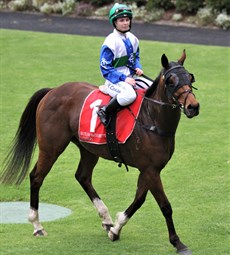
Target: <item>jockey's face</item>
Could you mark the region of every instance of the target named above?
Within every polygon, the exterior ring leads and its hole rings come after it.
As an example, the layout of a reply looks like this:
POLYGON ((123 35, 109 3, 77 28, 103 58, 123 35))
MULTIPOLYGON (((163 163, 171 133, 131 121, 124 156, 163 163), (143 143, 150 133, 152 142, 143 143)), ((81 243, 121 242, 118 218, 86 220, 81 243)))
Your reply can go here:
POLYGON ((130 18, 128 17, 120 17, 122 18, 118 18, 115 22, 116 28, 118 31, 125 32, 129 30, 130 26, 130 18))

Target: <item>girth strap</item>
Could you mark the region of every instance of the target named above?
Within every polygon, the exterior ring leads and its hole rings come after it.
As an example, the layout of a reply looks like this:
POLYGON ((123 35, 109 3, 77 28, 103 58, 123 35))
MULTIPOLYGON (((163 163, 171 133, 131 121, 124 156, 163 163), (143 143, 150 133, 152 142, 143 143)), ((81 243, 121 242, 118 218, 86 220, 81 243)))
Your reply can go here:
POLYGON ((106 127, 106 135, 107 143, 110 154, 115 162, 119 163, 118 166, 120 167, 122 166, 122 162, 125 166, 127 171, 128 171, 128 168, 124 161, 120 152, 119 147, 118 141, 116 137, 116 118, 117 112, 112 112, 109 117, 110 118, 107 126, 106 127))

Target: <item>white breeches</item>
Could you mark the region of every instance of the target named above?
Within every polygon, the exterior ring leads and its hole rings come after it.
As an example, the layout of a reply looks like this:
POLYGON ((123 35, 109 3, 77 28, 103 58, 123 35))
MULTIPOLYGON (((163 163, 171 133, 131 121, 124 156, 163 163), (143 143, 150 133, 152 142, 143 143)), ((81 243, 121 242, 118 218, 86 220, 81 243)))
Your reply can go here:
POLYGON ((130 104, 136 99, 137 95, 135 91, 135 89, 147 89, 152 83, 152 82, 142 77, 136 77, 132 77, 137 80, 136 84, 137 85, 133 87, 133 86, 127 83, 122 81, 116 84, 110 83, 107 79, 105 83, 106 91, 103 91, 113 97, 117 96, 117 100, 120 105, 122 106, 126 106, 130 104))
POLYGON ((132 103, 136 98, 136 93, 132 85, 122 81, 116 84, 113 84, 107 81, 106 80, 107 91, 110 96, 113 97, 117 96, 117 100, 120 105, 122 106, 126 106, 132 103))

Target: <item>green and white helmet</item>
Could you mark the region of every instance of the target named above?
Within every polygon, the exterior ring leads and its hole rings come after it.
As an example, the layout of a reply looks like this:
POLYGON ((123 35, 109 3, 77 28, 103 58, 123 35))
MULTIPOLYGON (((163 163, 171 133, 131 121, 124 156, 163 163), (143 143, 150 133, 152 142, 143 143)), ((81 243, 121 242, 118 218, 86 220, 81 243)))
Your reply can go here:
POLYGON ((132 19, 132 11, 129 7, 124 4, 120 4, 116 3, 110 10, 109 15, 109 19, 110 23, 114 25, 115 27, 114 22, 115 22, 117 18, 122 17, 130 17, 128 18, 132 19))

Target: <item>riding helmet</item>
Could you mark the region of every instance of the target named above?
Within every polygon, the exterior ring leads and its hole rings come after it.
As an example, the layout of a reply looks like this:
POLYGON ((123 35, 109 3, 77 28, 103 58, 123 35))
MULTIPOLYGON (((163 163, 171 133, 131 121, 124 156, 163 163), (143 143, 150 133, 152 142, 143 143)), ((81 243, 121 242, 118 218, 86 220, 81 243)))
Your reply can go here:
POLYGON ((132 19, 132 11, 128 6, 124 4, 120 4, 116 3, 110 10, 109 15, 109 19, 110 23, 114 25, 115 28, 115 26, 114 22, 115 22, 117 18, 124 17, 129 17, 131 21, 132 19))

